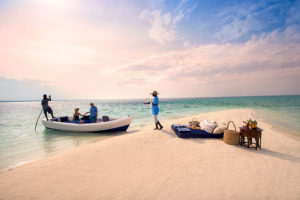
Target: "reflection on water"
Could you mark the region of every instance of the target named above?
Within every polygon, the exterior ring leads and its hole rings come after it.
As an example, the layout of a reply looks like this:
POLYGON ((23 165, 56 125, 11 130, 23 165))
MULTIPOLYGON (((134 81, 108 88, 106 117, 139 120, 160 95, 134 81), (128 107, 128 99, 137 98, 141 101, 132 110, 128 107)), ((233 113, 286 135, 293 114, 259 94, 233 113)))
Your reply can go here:
POLYGON ((45 152, 45 153, 50 154, 56 153, 69 148, 73 146, 77 146, 91 142, 93 142, 108 139, 108 138, 122 134, 121 132, 111 133, 86 133, 74 132, 64 131, 49 129, 45 128, 42 133, 43 139, 44 142, 42 143, 43 147, 42 147, 45 152))
POLYGON ((43 148, 46 154, 51 154, 59 152, 64 149, 68 149, 69 147, 82 145, 87 143, 94 142, 107 139, 112 137, 115 136, 121 135, 126 133, 122 132, 106 133, 105 132, 97 133, 90 132, 84 133, 76 132, 64 131, 49 129, 47 129, 47 128, 43 130, 43 148))

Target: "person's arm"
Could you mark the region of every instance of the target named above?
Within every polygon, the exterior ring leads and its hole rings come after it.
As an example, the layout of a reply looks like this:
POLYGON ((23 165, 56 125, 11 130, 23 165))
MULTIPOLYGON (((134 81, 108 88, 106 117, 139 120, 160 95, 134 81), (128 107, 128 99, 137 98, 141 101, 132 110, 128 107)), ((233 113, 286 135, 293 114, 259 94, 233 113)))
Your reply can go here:
POLYGON ((89 114, 91 112, 87 112, 83 115, 89 114))
POLYGON ((73 113, 73 117, 72 121, 76 120, 75 119, 75 117, 73 113))
POLYGON ((80 113, 79 114, 81 116, 85 116, 80 113))
POLYGON ((157 106, 158 105, 158 101, 156 97, 152 103, 153 106, 157 106))

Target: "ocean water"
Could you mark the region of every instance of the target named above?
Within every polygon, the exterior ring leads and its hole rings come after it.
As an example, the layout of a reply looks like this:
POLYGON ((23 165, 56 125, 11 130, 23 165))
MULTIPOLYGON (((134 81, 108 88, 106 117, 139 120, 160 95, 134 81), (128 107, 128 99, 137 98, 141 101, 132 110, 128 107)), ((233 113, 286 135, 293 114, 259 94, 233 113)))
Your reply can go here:
MULTIPOLYGON (((34 131, 35 123, 41 111, 40 101, 26 102, 0 102, 0 169, 11 168, 31 161, 40 159, 46 156, 60 152, 75 146, 96 141, 109 139, 121 134, 134 134, 134 129, 153 123, 150 106, 142 104, 144 100, 100 100, 94 101, 99 110, 99 115, 109 115, 110 117, 129 116, 134 116, 135 118, 127 133, 82 133, 59 131, 44 128, 40 120, 37 127, 37 132, 34 131)), ((203 98, 179 99, 160 99, 160 113, 159 117, 161 121, 168 119, 180 117, 198 113, 230 109, 243 108, 252 108, 257 116, 272 124, 296 134, 300 134, 300 96, 262 96, 260 97, 237 97, 203 98)), ((73 115, 74 108, 79 107, 82 114, 90 110, 89 100, 69 100, 67 101, 50 101, 55 116, 73 115)), ((41 118, 45 118, 42 113, 41 118)))

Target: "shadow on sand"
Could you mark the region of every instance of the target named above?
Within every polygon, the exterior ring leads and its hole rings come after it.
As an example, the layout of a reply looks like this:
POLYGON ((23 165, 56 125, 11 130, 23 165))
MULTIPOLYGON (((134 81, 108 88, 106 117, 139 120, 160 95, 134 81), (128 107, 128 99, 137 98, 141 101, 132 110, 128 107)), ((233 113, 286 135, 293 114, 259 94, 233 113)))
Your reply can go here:
POLYGON ((284 153, 282 153, 266 149, 261 149, 260 153, 259 151, 258 153, 267 155, 278 158, 289 161, 293 162, 300 163, 300 158, 296 157, 295 156, 284 153))
POLYGON ((161 132, 173 138, 177 137, 174 132, 173 132, 166 130, 161 130, 161 132))
POLYGON ((163 133, 168 135, 173 138, 176 138, 180 140, 184 140, 197 143, 200 144, 202 144, 206 142, 202 139, 208 140, 206 139, 213 139, 213 140, 216 138, 181 138, 176 135, 177 134, 172 131, 164 130, 162 130, 163 133))
POLYGON ((300 158, 297 157, 289 154, 278 152, 263 148, 261 149, 256 150, 253 148, 249 148, 243 147, 239 145, 239 146, 236 147, 253 153, 262 154, 273 157, 288 161, 298 163, 300 163, 300 158))
MULTIPOLYGON (((236 147, 241 149, 244 150, 255 153, 262 154, 269 156, 275 157, 280 159, 292 162, 299 163, 300 163, 300 158, 299 158, 295 156, 284 153, 278 152, 263 148, 261 149, 256 150, 253 148, 248 149, 248 148, 240 146, 241 145, 236 145, 236 147)), ((205 143, 206 140, 222 140, 222 138, 179 138, 173 131, 163 130, 162 131, 163 133, 168 135, 173 138, 176 138, 190 141, 201 144, 205 143)))

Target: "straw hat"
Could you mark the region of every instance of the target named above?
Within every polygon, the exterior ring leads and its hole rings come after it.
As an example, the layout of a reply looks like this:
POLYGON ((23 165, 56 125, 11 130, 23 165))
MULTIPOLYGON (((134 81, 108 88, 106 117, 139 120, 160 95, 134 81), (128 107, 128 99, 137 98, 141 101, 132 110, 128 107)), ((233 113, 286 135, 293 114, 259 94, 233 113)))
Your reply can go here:
POLYGON ((153 95, 157 95, 160 94, 156 91, 154 91, 151 93, 149 93, 153 95))
POLYGON ((75 110, 79 110, 79 108, 75 108, 75 110))

